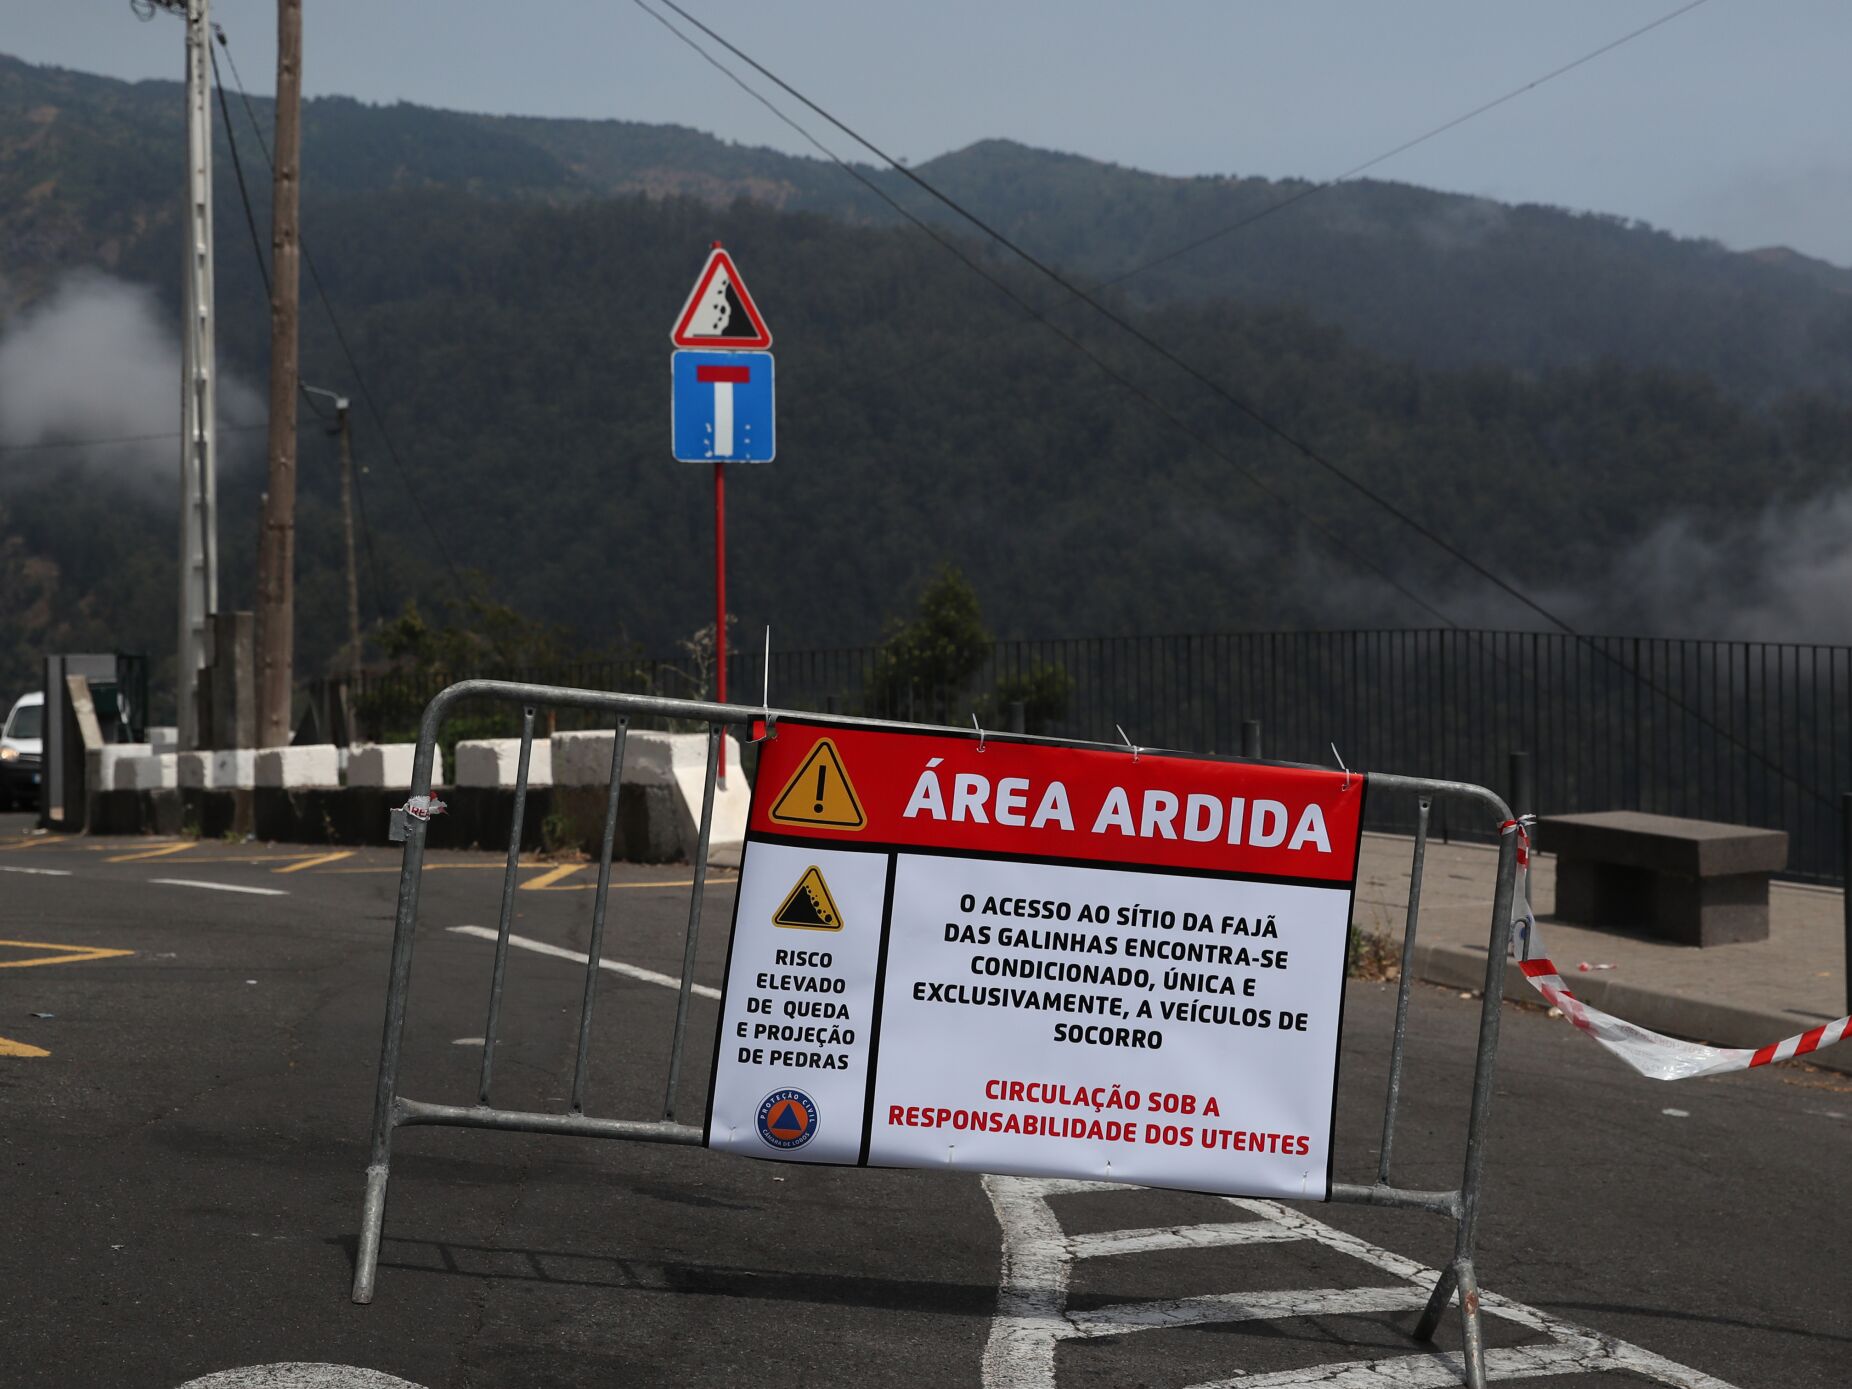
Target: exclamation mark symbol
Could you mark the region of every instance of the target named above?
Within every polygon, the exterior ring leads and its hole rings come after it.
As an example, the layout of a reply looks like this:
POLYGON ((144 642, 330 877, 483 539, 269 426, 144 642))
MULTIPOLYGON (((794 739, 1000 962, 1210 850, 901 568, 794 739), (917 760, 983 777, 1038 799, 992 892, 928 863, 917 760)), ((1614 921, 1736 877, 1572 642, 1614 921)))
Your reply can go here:
POLYGON ((819 765, 817 772, 817 780, 813 813, 820 815, 824 812, 824 792, 827 773, 827 766, 819 765))

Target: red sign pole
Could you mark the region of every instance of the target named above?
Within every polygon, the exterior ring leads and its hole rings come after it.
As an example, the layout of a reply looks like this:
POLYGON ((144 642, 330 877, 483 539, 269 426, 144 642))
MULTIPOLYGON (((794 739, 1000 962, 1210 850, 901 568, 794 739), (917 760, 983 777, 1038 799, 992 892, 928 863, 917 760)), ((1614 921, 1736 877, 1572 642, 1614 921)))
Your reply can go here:
MULTIPOLYGON (((727 699, 725 543, 724 463, 717 460, 714 466, 715 529, 715 576, 717 613, 715 653, 717 702, 724 704, 727 699)), ((727 772, 726 738, 724 729, 718 749, 718 774, 720 782, 724 786, 727 772)))

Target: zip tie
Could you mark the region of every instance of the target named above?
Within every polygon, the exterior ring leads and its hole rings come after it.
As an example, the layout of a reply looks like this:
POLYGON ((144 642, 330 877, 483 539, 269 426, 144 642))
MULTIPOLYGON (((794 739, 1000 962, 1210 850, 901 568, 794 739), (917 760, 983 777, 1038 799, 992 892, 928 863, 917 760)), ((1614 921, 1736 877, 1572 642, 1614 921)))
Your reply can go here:
POLYGON ((1115 723, 1115 728, 1122 740, 1132 753, 1132 760, 1136 763, 1139 759, 1141 749, 1133 743, 1126 734, 1122 726, 1115 723))
POLYGON ((1329 745, 1337 762, 1345 774, 1345 780, 1341 792, 1348 792, 1351 783, 1352 775, 1349 768, 1345 764, 1336 746, 1335 742, 1331 742, 1329 745))
POLYGON ((981 754, 985 751, 986 733, 979 724, 978 717, 975 710, 971 716, 974 729, 978 735, 978 745, 976 751, 981 754))

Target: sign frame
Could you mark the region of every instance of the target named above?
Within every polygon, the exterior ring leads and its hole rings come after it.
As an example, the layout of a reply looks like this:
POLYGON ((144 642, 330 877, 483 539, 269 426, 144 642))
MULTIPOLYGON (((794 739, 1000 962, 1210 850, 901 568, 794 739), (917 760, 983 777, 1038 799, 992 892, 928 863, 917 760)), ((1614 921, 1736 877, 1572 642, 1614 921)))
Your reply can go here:
MULTIPOLYGON (((1329 934, 1318 962, 1301 978, 1326 991, 1322 1005, 1328 1011, 1305 1065, 1328 1066, 1329 1102, 1298 1136, 1313 1135, 1323 1159, 1301 1176, 1299 1190, 1285 1190, 1280 1183, 1205 1180, 1203 1173, 1156 1169, 1150 1164, 1130 1164, 1123 1175, 1082 1163, 1074 1166, 1016 1159, 998 1162, 977 1158, 953 1163, 961 1170, 1007 1174, 1116 1180, 1237 1196, 1332 1200, 1336 1153, 1336 1110, 1341 1062, 1342 1015, 1347 985, 1346 954, 1355 903, 1364 810, 1365 777, 1355 774, 1302 764, 1261 762, 1233 757, 1130 749, 1088 742, 1007 736, 950 728, 879 727, 824 718, 782 716, 768 731, 777 742, 792 738, 799 746, 798 752, 768 771, 763 760, 754 784, 739 885, 733 911, 701 1142, 704 1146, 756 1158, 848 1166, 944 1166, 951 1159, 926 1161, 900 1150, 905 1145, 876 1138, 878 1131, 890 1139, 894 1131, 881 1121, 876 1090, 882 1090, 887 1114, 897 1113, 883 1080, 895 1072, 895 1056, 888 1056, 889 1070, 883 1072, 883 1047, 892 1048, 903 1034, 896 1017, 918 993, 894 1007, 888 1006, 896 985, 906 983, 896 971, 897 914, 905 911, 910 882, 927 868, 909 875, 910 866, 937 860, 959 862, 961 871, 1019 876, 1032 872, 1049 878, 1077 872, 1091 883, 1121 878, 1139 886, 1146 901, 1161 899, 1167 883, 1195 880, 1233 892, 1293 891, 1318 887, 1323 915, 1316 928, 1329 934), (1344 809, 1344 822, 1354 814, 1354 825, 1333 822, 1330 839, 1345 873, 1304 878, 1282 873, 1263 873, 1227 866, 1212 868, 1142 861, 1135 855, 1104 859, 1079 850, 1067 855, 1030 854, 984 845, 936 845, 898 841, 887 831, 899 796, 906 796, 906 786, 895 792, 891 780, 864 767, 859 772, 841 745, 845 739, 853 742, 870 739, 926 739, 961 749, 965 755, 956 766, 946 766, 947 776, 981 762, 977 754, 1018 749, 1040 758, 1070 751, 1148 775, 1155 769, 1191 768, 1217 781, 1252 781, 1260 788, 1285 780, 1320 786, 1328 793, 1340 786, 1353 803, 1344 809), (760 889, 751 883, 754 847, 759 849, 765 884, 775 885, 775 901, 794 887, 780 880, 782 856, 800 857, 811 872, 821 861, 832 885, 840 876, 829 860, 843 863, 845 856, 881 863, 883 884, 836 893, 844 901, 843 919, 835 935, 820 938, 823 943, 837 944, 847 982, 838 989, 838 997, 856 998, 856 989, 872 988, 872 1006, 854 1010, 854 1026, 866 1029, 860 1049, 865 1057, 860 1132, 851 1146, 839 1132, 832 1143, 820 1140, 811 1153, 785 1148, 768 1138, 764 1151, 755 1151, 750 1130, 743 1132, 731 1097, 723 1098, 722 1074, 735 1065, 731 1049, 739 1046, 728 1025, 738 1026, 736 963, 750 970, 751 961, 741 961, 743 919, 748 932, 781 937, 801 934, 754 922, 760 889), (836 766, 864 788, 864 824, 853 829, 819 823, 808 832, 785 821, 773 822, 768 814, 772 801, 786 798, 803 770, 816 761, 822 744, 827 741, 836 766), (850 942, 853 932, 879 935, 871 960, 856 964, 850 942), (856 905, 858 894, 862 903, 879 901, 879 921, 868 920, 870 913, 856 905), (716 1109, 728 1110, 722 1141, 716 1142, 716 1109), (889 803, 885 812, 865 799, 870 794, 889 803), (872 983, 866 979, 869 963, 873 970, 872 983), (1141 873, 1154 877, 1128 878, 1141 873)), ((1197 1039, 1178 1033, 1186 1055, 1183 1070, 1232 1075, 1242 1068, 1242 1043, 1251 1034, 1230 1031, 1192 1048, 1197 1039)), ((1102 1047, 1071 1047, 1061 1050, 1060 1075, 1064 1080, 1079 1072, 1110 1070, 1125 1054, 1102 1047)), ((805 1077, 816 1072, 766 1070, 769 1093, 804 1093, 805 1077)), ((1148 1122, 1160 1133, 1189 1116, 1140 1110, 1134 1115, 1120 1115, 1121 1120, 1135 1119, 1141 1137, 1148 1122)), ((824 1093, 823 1118, 806 1129, 803 1144, 831 1129, 829 1094, 824 1093)), ((1033 1075, 1052 1074, 1046 1057, 1031 1057, 1008 1063, 1033 1075)), ((938 1134, 941 1149, 955 1138, 976 1142, 978 1136, 948 1133, 938 1134)), ((1066 1139, 1082 1135, 1067 1119, 1064 1130, 1044 1135, 1066 1139)), ((805 931, 806 940, 791 942, 801 950, 819 944, 819 936, 805 931)), ((1171 1097, 1179 1104, 1200 1102, 1193 1089, 1171 1097)), ((916 919, 907 939, 916 943, 927 938, 916 919)), ((1277 1046, 1282 1034, 1251 1033, 1277 1046)), ((1089 1109, 1081 1116, 1088 1122, 1108 1116, 1089 1109)), ((819 1084, 827 1088, 831 1078, 818 1076, 819 1084)), ((1070 1152, 1094 1146, 1075 1143, 1070 1152)), ((1276 1132, 1271 1135, 1276 1141, 1289 1137, 1276 1132)), ((913 1036, 923 1035, 915 1022, 913 1036)))

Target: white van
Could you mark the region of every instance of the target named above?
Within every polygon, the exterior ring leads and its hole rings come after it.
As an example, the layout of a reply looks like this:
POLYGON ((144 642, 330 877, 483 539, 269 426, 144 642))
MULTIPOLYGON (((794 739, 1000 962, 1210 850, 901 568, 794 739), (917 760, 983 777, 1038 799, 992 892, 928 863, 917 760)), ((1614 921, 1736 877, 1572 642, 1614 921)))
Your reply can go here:
POLYGON ((42 691, 32 691, 21 696, 13 705, 0 732, 0 808, 38 804, 41 792, 43 700, 42 691))

